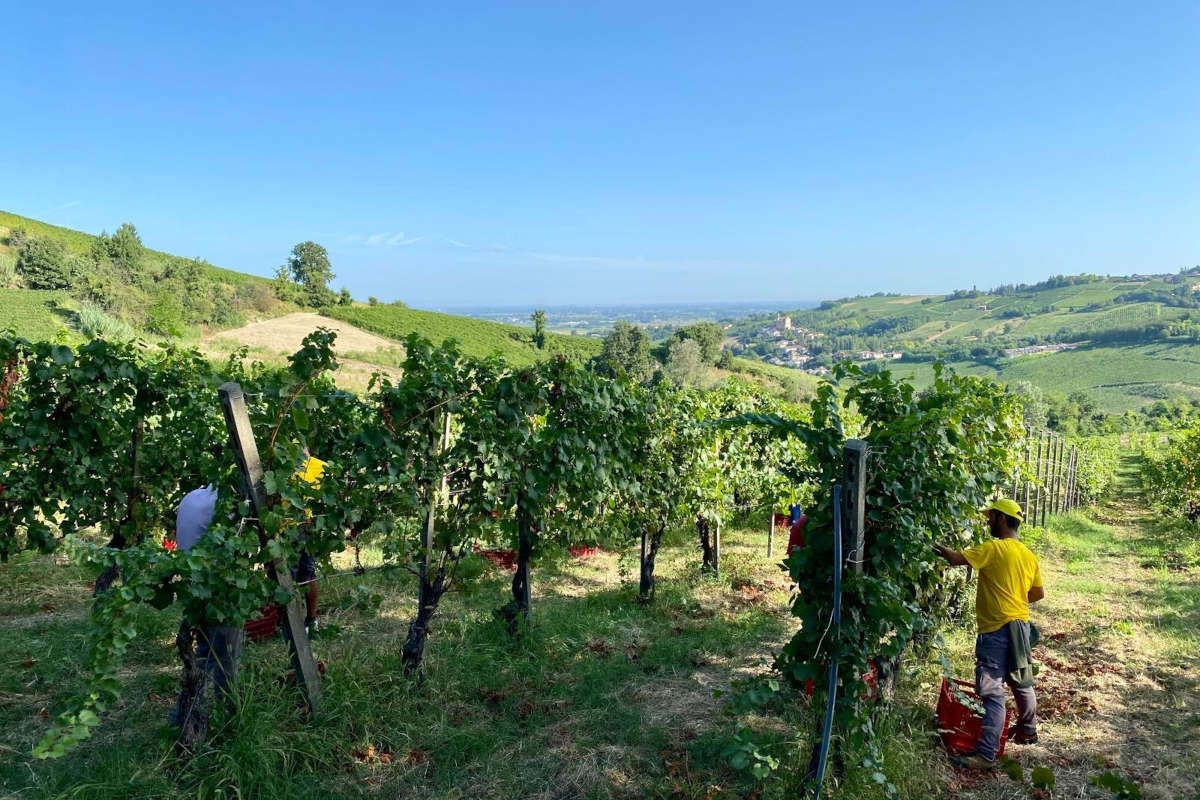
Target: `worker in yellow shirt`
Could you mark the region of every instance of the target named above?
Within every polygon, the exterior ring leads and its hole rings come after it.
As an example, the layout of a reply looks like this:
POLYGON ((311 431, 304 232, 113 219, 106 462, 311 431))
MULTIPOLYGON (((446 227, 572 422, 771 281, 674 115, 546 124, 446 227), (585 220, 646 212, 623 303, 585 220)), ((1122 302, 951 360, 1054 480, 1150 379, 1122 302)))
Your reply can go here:
POLYGON ((1037 558, 1017 537, 1022 518, 1020 506, 1010 498, 993 501, 985 511, 992 539, 962 553, 941 545, 934 545, 935 551, 952 565, 973 567, 978 573, 976 608, 978 631, 976 646, 976 690, 982 700, 985 712, 982 733, 975 751, 955 760, 959 765, 970 768, 988 768, 994 766, 1005 715, 1005 682, 1013 689, 1019 720, 1009 736, 1016 744, 1036 743, 1036 700, 1033 684, 1029 614, 1029 605, 1045 597, 1037 558))

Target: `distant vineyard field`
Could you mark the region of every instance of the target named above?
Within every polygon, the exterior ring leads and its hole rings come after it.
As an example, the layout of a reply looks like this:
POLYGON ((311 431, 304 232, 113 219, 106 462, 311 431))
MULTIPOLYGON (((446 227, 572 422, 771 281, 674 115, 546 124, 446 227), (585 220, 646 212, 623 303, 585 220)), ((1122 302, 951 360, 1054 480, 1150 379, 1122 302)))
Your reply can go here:
MULTIPOLYGON (((1118 413, 1137 408, 1163 396, 1181 394, 1200 397, 1200 345, 1181 343, 1154 343, 1132 346, 1087 347, 1051 354, 1026 356, 1002 360, 998 368, 967 361, 948 364, 960 373, 991 377, 1005 383, 1023 380, 1061 394, 1079 391, 1087 392, 1105 412, 1118 413)), ((932 382, 932 364, 892 364, 897 376, 911 377, 915 385, 923 387, 932 382)))
POLYGON ((64 292, 18 289, 0 289, 0 330, 10 327, 21 336, 36 340, 53 338, 60 328, 69 327, 69 320, 74 316, 73 303, 64 292))
POLYGON ((436 343, 452 338, 458 341, 464 353, 474 357, 485 357, 497 352, 511 364, 519 366, 534 363, 552 354, 561 354, 573 359, 583 360, 599 354, 603 345, 597 340, 586 337, 548 333, 545 351, 539 351, 534 344, 531 330, 494 322, 390 305, 356 305, 329 308, 322 313, 330 317, 347 322, 365 330, 399 341, 414 332, 436 343))

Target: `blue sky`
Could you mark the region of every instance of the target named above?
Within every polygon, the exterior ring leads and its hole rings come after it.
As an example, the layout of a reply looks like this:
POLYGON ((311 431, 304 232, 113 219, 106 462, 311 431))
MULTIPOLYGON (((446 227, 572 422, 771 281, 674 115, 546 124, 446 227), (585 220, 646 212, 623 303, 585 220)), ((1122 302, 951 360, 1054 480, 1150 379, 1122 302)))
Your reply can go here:
POLYGON ((93 3, 16 4, 5 11, 0 139, 0 208, 96 233, 131 220, 149 246, 260 274, 271 273, 297 241, 312 238, 329 247, 338 277, 357 296, 402 299, 416 306, 795 299, 1031 281, 1059 272, 1173 271, 1200 262, 1200 7, 1191 3, 606 3, 255 4, 126 3, 101 13, 93 3))

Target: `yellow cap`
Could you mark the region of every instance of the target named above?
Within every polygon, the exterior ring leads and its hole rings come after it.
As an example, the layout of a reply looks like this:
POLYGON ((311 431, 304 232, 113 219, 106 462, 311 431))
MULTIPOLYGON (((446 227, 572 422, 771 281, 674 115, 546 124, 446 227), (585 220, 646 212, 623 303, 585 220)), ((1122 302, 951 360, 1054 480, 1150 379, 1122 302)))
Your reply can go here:
POLYGON ((320 460, 314 457, 308 457, 305 462, 302 468, 296 472, 296 476, 307 483, 317 485, 324 472, 326 462, 320 460))
POLYGON ((993 501, 989 504, 985 510, 996 510, 1000 512, 1016 519, 1020 522, 1023 522, 1023 518, 1021 508, 1018 503, 1011 499, 1007 498, 1001 498, 993 501))

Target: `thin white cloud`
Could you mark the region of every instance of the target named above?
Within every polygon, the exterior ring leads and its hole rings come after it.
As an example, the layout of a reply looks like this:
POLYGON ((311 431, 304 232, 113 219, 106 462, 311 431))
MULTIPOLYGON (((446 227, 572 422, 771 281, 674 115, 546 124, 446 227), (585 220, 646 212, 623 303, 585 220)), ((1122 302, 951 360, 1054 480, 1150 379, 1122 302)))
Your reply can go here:
POLYGON ((56 210, 64 210, 78 206, 82 203, 80 202, 82 201, 77 200, 71 201, 59 206, 56 210))
POLYGON ((360 244, 370 247, 406 247, 422 241, 432 245, 441 244, 483 255, 500 256, 511 258, 521 258, 552 263, 569 263, 616 267, 649 266, 670 263, 648 259, 643 256, 611 256, 578 254, 528 250, 500 243, 472 244, 440 234, 409 236, 403 232, 381 232, 367 235, 355 234, 342 236, 345 244, 360 244))
POLYGON ((386 243, 389 247, 410 245, 423 239, 424 237, 420 236, 412 237, 407 237, 402 231, 390 237, 386 243))

